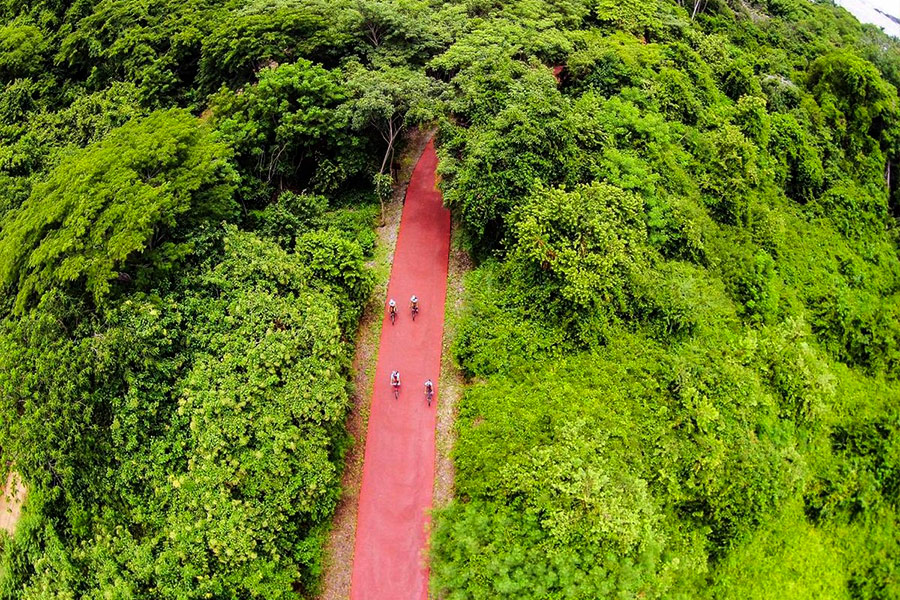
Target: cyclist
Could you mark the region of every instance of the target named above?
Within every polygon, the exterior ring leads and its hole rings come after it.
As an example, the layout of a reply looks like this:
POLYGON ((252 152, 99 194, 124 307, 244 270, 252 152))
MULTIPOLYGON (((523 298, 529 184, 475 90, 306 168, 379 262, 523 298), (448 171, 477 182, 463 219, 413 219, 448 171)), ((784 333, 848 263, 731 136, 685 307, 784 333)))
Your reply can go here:
POLYGON ((398 397, 399 393, 399 389, 401 384, 400 379, 400 374, 398 370, 393 370, 390 376, 390 381, 394 391, 395 397, 398 397))
POLYGON ((434 388, 432 380, 429 379, 424 382, 425 393, 429 406, 434 394, 434 388))
POLYGON ((412 295, 410 299, 410 307, 414 320, 416 315, 419 311, 419 307, 418 303, 419 301, 416 295, 412 295))
POLYGON ((389 302, 389 314, 393 323, 394 320, 396 316, 396 303, 395 301, 392 297, 389 302))

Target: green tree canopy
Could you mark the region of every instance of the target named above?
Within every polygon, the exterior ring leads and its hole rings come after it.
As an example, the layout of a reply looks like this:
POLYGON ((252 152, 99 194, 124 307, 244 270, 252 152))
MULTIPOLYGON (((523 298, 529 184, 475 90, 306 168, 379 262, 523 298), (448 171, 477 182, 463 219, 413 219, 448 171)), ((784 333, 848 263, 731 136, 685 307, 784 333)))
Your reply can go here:
POLYGON ((243 171, 269 184, 276 184, 280 187, 308 185, 311 181, 318 186, 331 190, 359 168, 350 158, 358 143, 343 134, 348 121, 340 108, 347 96, 339 72, 328 70, 305 59, 293 63, 262 69, 258 83, 238 91, 223 88, 212 100, 213 122, 235 149, 239 165, 243 171), (332 152, 339 155, 331 169, 321 168, 332 152))
POLYGON ((145 268, 169 268, 189 254, 193 245, 186 235, 193 224, 225 216, 233 211, 234 172, 228 161, 231 155, 229 148, 215 138, 209 128, 184 111, 168 109, 132 121, 63 161, 34 189, 26 202, 3 220, 0 238, 0 281, 6 289, 17 291, 17 307, 22 310, 33 298, 53 287, 77 284, 91 293, 98 304, 110 292, 112 279, 129 280, 140 276, 145 268))
POLYGON ((808 84, 820 105, 825 116, 841 138, 851 144, 851 150, 860 151, 868 150, 868 144, 873 141, 885 148, 891 148, 895 154, 899 151, 894 146, 900 136, 900 108, 896 88, 884 81, 876 67, 869 62, 848 51, 837 51, 818 59, 809 67, 808 84))
POLYGON ((542 295, 549 294, 547 299, 536 299, 542 308, 556 314, 573 316, 579 313, 581 322, 589 323, 592 315, 604 315, 606 320, 627 310, 634 292, 634 281, 649 264, 646 229, 641 215, 642 203, 636 195, 606 184, 592 183, 572 190, 538 188, 524 205, 514 211, 511 217, 515 242, 512 258, 527 269, 518 276, 524 279, 527 288, 542 295))
POLYGON ((206 87, 220 85, 223 81, 229 85, 236 86, 252 80, 258 72, 267 66, 294 61, 302 57, 319 60, 326 58, 338 48, 348 43, 350 36, 342 32, 326 14, 335 8, 319 1, 296 2, 292 0, 258 0, 251 2, 238 2, 229 10, 220 13, 215 26, 203 41, 198 80, 206 87))
POLYGON ((421 72, 403 67, 385 67, 369 69, 358 63, 352 63, 347 68, 347 87, 351 97, 347 105, 350 125, 359 132, 371 128, 378 132, 386 145, 379 171, 383 174, 388 164, 388 159, 393 156, 396 139, 411 124, 433 120, 436 116, 436 98, 440 88, 438 83, 421 72))
POLYGON ((43 33, 39 28, 33 25, 10 24, 5 26, 0 26, 0 80, 26 76, 33 74, 39 67, 46 45, 43 33))

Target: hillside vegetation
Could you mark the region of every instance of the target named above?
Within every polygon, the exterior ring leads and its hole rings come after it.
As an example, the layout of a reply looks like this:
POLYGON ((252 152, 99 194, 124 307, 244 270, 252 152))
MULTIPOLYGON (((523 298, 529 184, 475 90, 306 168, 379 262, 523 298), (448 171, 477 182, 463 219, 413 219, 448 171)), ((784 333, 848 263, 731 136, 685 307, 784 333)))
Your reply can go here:
POLYGON ((0 599, 170 599, 315 597, 322 569, 322 547, 340 491, 353 338, 375 278, 369 270, 381 202, 389 198, 393 158, 404 129, 437 122, 442 188, 476 260, 453 352, 472 383, 459 408, 455 501, 435 516, 431 568, 434 590, 448 598, 900 598, 900 260, 896 225, 900 212, 900 44, 831 5, 792 0, 698 2, 577 0, 254 0, 86 0, 74 3, 0 0, 0 451, 5 469, 21 473, 30 493, 15 535, 1 537, 0 599))
MULTIPOLYGON (((76 3, 0 2, 0 384, 0 444, 4 467, 21 473, 30 494, 14 537, 4 539, 0 573, 0 598, 276 598, 308 596, 318 587, 324 541, 338 496, 345 448, 352 340, 374 277, 364 265, 373 252, 378 204, 374 186, 386 145, 377 130, 383 120, 401 128, 427 94, 407 94, 403 105, 386 96, 367 74, 395 75, 365 38, 362 14, 348 7, 327 16, 328 4, 100 0, 76 3)), ((425 76, 407 67, 402 78, 420 84, 425 76)))
POLYGON ((434 587, 448 598, 900 598, 900 258, 898 254, 900 131, 900 47, 829 7, 781 0, 761 4, 712 2, 691 21, 692 8, 669 2, 515 3, 478 15, 471 28, 431 64, 453 92, 440 134, 443 189, 482 265, 467 278, 468 304, 453 351, 474 384, 461 403, 458 427, 456 501, 438 514, 432 546, 434 587), (564 65, 558 85, 547 65, 564 65))

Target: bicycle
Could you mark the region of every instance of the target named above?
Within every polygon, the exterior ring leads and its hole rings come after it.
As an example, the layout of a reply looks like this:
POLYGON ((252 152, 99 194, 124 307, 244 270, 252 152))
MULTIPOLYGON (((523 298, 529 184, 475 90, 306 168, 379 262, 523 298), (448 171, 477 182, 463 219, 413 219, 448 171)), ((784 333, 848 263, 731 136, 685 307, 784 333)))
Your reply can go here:
POLYGON ((400 387, 400 383, 395 383, 397 384, 392 384, 394 393, 395 399, 399 399, 400 387))
POLYGON ((396 318, 396 309, 393 307, 390 308, 389 315, 392 326, 395 322, 396 318))
POLYGON ((412 319, 414 322, 419 310, 419 309, 418 305, 414 305, 411 309, 412 319))

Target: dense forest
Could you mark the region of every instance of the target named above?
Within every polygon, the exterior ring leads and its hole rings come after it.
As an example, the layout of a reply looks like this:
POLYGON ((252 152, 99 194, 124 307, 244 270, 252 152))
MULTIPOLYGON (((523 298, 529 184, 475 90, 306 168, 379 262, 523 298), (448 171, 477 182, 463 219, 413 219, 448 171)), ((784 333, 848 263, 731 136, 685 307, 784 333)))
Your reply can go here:
POLYGON ((444 196, 460 220, 480 265, 467 279, 468 306, 455 343, 455 357, 475 382, 461 404, 455 453, 457 501, 439 514, 433 544, 434 586, 449 598, 900 598, 900 259, 896 224, 900 213, 900 46, 829 6, 778 0, 763 4, 711 2, 691 20, 692 7, 662 1, 558 4, 529 12, 525 3, 483 14, 430 68, 449 81, 449 114, 440 131, 444 196), (559 85, 546 65, 563 65, 559 85))
POLYGON ((436 126, 442 190, 477 267, 469 273, 453 351, 470 384, 458 407, 455 501, 436 513, 431 548, 432 587, 445 598, 900 598, 900 44, 834 6, 801 0, 456 0, 79 0, 0 1, 0 449, 5 470, 20 474, 29 492, 15 535, 1 537, 0 599, 310 598, 319 590, 325 540, 340 492, 355 334, 377 275, 368 266, 404 130, 436 126))

